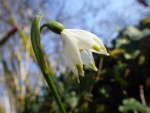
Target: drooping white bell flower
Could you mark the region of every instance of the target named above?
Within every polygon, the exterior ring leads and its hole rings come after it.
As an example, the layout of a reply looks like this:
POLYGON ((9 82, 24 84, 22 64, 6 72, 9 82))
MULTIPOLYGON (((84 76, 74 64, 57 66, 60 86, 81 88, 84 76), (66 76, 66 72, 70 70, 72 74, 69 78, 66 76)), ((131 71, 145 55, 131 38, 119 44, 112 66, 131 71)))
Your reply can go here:
POLYGON ((106 49, 102 41, 95 35, 89 32, 84 30, 70 29, 64 29, 61 31, 61 35, 63 44, 63 48, 64 54, 68 61, 70 67, 73 73, 77 76, 78 82, 80 82, 78 77, 80 76, 78 75, 84 76, 83 65, 83 64, 92 69, 96 71, 97 71, 97 68, 96 68, 92 53, 93 52, 106 55, 108 56, 110 54, 108 54, 106 49))
POLYGON ((83 51, 80 51, 81 58, 83 63, 87 68, 91 68, 92 69, 95 71, 97 71, 98 70, 96 66, 95 65, 94 59, 91 51, 85 50, 81 50, 83 51))

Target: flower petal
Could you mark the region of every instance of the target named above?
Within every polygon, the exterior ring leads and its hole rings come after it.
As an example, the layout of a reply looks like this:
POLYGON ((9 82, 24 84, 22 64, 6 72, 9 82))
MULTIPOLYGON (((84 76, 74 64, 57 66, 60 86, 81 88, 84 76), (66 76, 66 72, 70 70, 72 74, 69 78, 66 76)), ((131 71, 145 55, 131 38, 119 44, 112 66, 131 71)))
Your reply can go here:
POLYGON ((94 41, 91 37, 91 34, 89 32, 82 30, 72 29, 68 29, 68 32, 69 30, 72 34, 72 37, 76 38, 76 40, 80 49, 91 49, 92 45, 97 45, 95 41, 95 39, 94 41))
POLYGON ((107 51, 104 45, 100 39, 95 35, 87 31, 83 30, 71 29, 67 29, 71 34, 72 32, 72 37, 76 38, 77 43, 79 47, 79 49, 89 49, 93 51, 94 52, 101 54, 109 55, 107 52, 107 51))
POLYGON ((108 54, 107 51, 102 41, 95 35, 93 38, 95 41, 99 46, 101 50, 100 49, 101 54, 105 54, 105 55, 109 56, 109 52, 108 54))
POLYGON ((83 51, 80 51, 82 62, 83 60, 83 64, 84 64, 88 67, 94 70, 95 71, 97 71, 98 70, 96 66, 95 65, 94 59, 91 51, 85 50, 81 50, 83 51))
POLYGON ((63 30, 61 34, 62 37, 63 47, 64 54, 68 61, 70 67, 72 71, 77 77, 78 79, 79 74, 83 76, 84 76, 83 65, 80 54, 78 46, 76 41, 75 38, 72 38, 72 33, 68 32, 64 30, 63 30))

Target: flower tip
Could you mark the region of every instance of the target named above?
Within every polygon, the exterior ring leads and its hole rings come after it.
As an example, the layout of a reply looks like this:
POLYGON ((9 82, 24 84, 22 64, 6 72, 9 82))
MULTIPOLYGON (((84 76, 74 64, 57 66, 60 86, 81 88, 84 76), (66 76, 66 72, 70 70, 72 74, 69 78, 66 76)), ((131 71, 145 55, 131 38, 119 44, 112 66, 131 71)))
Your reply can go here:
POLYGON ((79 77, 78 79, 77 77, 77 82, 80 83, 79 77))
POLYGON ((110 54, 109 53, 105 53, 106 56, 110 56, 110 54))
POLYGON ((80 74, 79 72, 80 75, 84 77, 84 72, 83 70, 80 74))
POLYGON ((98 71, 98 69, 96 67, 92 70, 97 71, 98 71))
POLYGON ((81 65, 77 64, 76 65, 76 69, 77 69, 79 74, 82 76, 84 76, 84 74, 83 67, 81 65))
POLYGON ((91 62, 90 65, 91 69, 95 70, 93 71, 98 71, 98 70, 94 63, 91 62))

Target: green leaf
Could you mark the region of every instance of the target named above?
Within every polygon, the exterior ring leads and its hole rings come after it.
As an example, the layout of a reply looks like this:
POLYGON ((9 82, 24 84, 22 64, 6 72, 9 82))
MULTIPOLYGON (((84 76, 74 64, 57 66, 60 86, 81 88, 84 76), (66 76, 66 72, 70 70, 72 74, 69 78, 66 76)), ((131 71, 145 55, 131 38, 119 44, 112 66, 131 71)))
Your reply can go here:
POLYGON ((129 99, 124 99, 123 101, 123 105, 120 105, 119 107, 119 111, 123 113, 126 113, 130 111, 136 111, 134 110, 145 113, 148 112, 150 112, 150 107, 144 105, 138 101, 133 98, 127 98, 129 99))
POLYGON ((40 67, 42 72, 44 73, 49 71, 47 70, 43 55, 41 48, 40 37, 40 22, 42 18, 42 15, 37 15, 35 19, 33 20, 31 30, 31 41, 34 52, 40 67))

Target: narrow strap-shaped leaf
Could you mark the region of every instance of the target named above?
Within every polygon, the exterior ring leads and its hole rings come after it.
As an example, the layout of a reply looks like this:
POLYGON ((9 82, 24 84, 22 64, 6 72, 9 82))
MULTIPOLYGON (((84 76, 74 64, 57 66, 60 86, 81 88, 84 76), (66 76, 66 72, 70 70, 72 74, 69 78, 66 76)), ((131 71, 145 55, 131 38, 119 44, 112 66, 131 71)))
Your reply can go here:
POLYGON ((42 17, 42 15, 37 15, 35 19, 33 21, 31 31, 31 41, 33 49, 35 53, 35 55, 36 57, 42 72, 44 73, 49 71, 46 69, 46 65, 44 59, 42 51, 40 45, 41 47, 40 40, 40 21, 42 17))
POLYGON ((54 85, 53 81, 51 77, 51 75, 46 65, 43 55, 40 42, 40 23, 42 16, 43 15, 37 15, 34 19, 32 24, 31 31, 31 41, 34 52, 39 65, 45 79, 47 83, 53 94, 58 105, 61 112, 62 113, 66 113, 65 109, 63 105, 56 89, 54 85))

